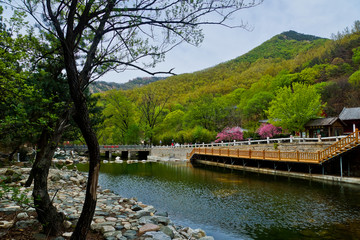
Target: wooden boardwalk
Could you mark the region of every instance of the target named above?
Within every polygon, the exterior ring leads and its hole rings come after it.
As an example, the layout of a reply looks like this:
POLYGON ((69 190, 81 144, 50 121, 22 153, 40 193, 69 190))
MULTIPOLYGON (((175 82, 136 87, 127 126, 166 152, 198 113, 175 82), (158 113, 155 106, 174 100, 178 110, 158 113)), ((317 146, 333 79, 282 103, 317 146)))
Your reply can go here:
POLYGON ((191 153, 186 156, 191 161, 195 155, 201 155, 216 156, 236 158, 246 159, 263 160, 285 162, 295 162, 313 164, 321 164, 329 160, 354 148, 360 146, 359 130, 357 129, 353 133, 342 139, 336 142, 327 148, 323 150, 316 152, 303 152, 295 151, 297 152, 273 151, 261 151, 245 150, 230 148, 194 148, 191 153))

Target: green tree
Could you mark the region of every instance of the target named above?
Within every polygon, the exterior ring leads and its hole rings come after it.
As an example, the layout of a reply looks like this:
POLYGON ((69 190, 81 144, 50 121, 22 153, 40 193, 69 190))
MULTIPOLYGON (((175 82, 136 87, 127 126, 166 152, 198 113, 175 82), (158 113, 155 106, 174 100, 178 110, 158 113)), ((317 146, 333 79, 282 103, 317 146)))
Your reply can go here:
POLYGON ((359 70, 355 72, 349 77, 349 83, 353 85, 354 86, 359 88, 360 86, 360 70, 359 70))
POLYGON ((321 112, 321 110, 324 105, 321 104, 321 98, 320 94, 316 91, 315 87, 299 83, 293 83, 291 87, 284 87, 278 90, 275 97, 273 101, 270 102, 270 106, 267 112, 270 122, 275 125, 281 127, 290 131, 299 131, 304 130, 304 126, 309 120, 317 117, 321 112))
POLYGON ((266 113, 265 112, 268 108, 271 101, 274 97, 274 95, 270 92, 258 92, 250 99, 248 100, 246 105, 243 110, 243 115, 244 113, 245 117, 251 121, 254 121, 267 118, 266 117, 266 113))
POLYGON ((137 133, 133 131, 136 124, 136 116, 135 105, 125 95, 124 91, 118 90, 112 90, 105 93, 105 99, 106 105, 103 111, 104 116, 106 119, 104 125, 105 128, 113 128, 114 131, 112 131, 109 137, 113 139, 113 144, 124 144, 124 145, 132 143, 134 139, 139 139, 138 135, 133 137, 131 133, 137 133))

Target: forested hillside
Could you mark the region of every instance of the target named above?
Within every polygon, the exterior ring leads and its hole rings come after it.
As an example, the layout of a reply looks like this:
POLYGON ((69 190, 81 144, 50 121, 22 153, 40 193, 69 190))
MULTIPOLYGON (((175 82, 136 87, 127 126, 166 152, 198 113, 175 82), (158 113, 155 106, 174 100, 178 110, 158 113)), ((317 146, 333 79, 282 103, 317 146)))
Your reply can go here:
POLYGON ((244 133, 244 137, 260 137, 255 132, 260 125, 259 120, 269 118, 272 123, 276 125, 282 124, 289 131, 302 130, 302 122, 294 117, 306 119, 323 116, 336 116, 345 107, 360 106, 360 97, 359 93, 360 77, 359 67, 360 61, 360 24, 357 20, 351 30, 340 32, 331 40, 289 31, 277 35, 245 54, 235 59, 201 71, 170 77, 164 80, 155 82, 146 86, 125 91, 110 91, 100 95, 99 105, 104 107, 105 124, 98 133, 104 143, 132 143, 142 140, 158 144, 160 140, 164 143, 169 143, 173 140, 181 143, 192 142, 207 142, 214 141, 217 133, 228 127, 240 126, 250 131, 244 133), (290 116, 281 118, 294 118, 292 123, 286 122, 275 123, 276 115, 275 110, 283 108, 290 114, 289 108, 298 111, 290 116), (290 104, 280 98, 286 95, 286 99, 292 99, 290 104), (307 106, 317 106, 310 110, 307 106), (294 102, 298 105, 290 107, 294 102))

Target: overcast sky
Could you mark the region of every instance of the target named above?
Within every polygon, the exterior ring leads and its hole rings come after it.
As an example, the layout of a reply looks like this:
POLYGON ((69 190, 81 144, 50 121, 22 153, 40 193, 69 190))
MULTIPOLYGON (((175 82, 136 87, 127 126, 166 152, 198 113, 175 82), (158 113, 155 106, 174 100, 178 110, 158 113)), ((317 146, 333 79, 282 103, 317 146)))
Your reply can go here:
MULTIPOLYGON (((189 73, 201 70, 235 58, 244 54, 272 37, 285 31, 293 30, 301 33, 313 35, 326 38, 331 38, 331 35, 343 30, 347 27, 351 28, 356 20, 360 20, 360 0, 264 0, 263 4, 254 8, 246 9, 239 11, 233 18, 234 23, 242 21, 246 22, 254 29, 250 32, 243 29, 229 29, 218 26, 212 26, 204 28, 205 38, 203 42, 198 48, 184 43, 173 50, 166 57, 165 62, 158 64, 155 70, 160 71, 167 71, 173 67, 176 74, 189 73)), ((140 71, 127 71, 120 73, 109 73, 99 80, 122 83, 138 77, 143 77, 150 76, 140 71)))

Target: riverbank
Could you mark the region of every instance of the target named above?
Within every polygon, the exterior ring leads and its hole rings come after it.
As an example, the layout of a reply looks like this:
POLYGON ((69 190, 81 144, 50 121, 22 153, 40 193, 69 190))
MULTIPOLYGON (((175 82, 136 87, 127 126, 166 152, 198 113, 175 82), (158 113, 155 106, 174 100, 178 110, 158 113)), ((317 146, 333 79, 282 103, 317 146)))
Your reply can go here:
MULTIPOLYGON (((126 240, 130 239, 149 240, 153 239, 166 240, 175 239, 210 240, 214 238, 206 235, 204 230, 178 226, 173 223, 166 212, 159 212, 152 206, 140 202, 135 198, 124 198, 106 189, 102 189, 98 187, 98 199, 94 217, 91 225, 92 235, 91 239, 96 239, 100 236, 104 239, 114 240, 115 239, 126 240)), ((31 201, 27 203, 26 199, 31 199, 32 187, 28 188, 21 187, 26 180, 31 168, 10 167, 0 169, 0 176, 5 176, 7 180, 3 180, 9 188, 5 189, 4 184, 0 189, 1 193, 0 204, 0 238, 9 239, 29 239, 27 234, 26 238, 21 238, 21 233, 29 230, 30 227, 38 226, 39 232, 32 231, 32 239, 50 239, 45 235, 40 233, 41 227, 39 223, 36 219, 36 214, 35 210, 32 206, 31 201), (13 232, 19 232, 19 238, 14 237, 13 232), (5 216, 14 216, 12 219, 5 216)), ((48 187, 50 196, 53 200, 54 205, 57 209, 65 214, 66 218, 64 224, 66 231, 60 236, 52 238, 58 240, 65 239, 69 239, 80 215, 85 196, 86 174, 73 170, 65 170, 51 169, 49 175, 48 187)))

